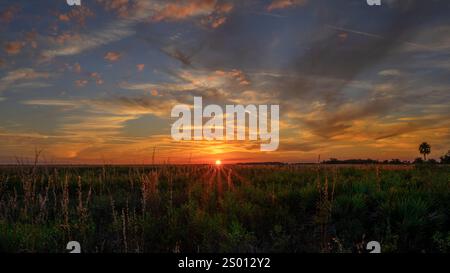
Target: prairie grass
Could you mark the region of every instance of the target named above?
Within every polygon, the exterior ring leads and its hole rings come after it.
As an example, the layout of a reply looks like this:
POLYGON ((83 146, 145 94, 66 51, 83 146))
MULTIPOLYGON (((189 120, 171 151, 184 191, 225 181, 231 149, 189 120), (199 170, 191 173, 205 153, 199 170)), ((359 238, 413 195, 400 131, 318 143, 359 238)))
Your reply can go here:
POLYGON ((261 166, 227 165, 219 167, 207 165, 103 166, 44 166, 35 165, 0 166, 0 252, 64 252, 68 240, 80 241, 83 252, 336 252, 364 252, 366 243, 373 240, 381 242, 383 252, 450 252, 450 167, 445 165, 420 167, 375 165, 347 166, 311 165, 261 166))

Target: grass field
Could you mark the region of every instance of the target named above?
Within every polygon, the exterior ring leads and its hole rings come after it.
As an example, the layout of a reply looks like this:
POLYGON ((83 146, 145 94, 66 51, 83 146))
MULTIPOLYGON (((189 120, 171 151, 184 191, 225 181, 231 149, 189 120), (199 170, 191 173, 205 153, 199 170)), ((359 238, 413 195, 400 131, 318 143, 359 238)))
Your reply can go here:
POLYGON ((366 243, 373 240, 380 241, 383 252, 450 252, 450 166, 412 166, 371 165, 345 166, 323 165, 249 166, 231 165, 216 166, 204 165, 117 166, 0 166, 0 252, 64 252, 68 241, 80 241, 83 252, 365 252, 366 243))

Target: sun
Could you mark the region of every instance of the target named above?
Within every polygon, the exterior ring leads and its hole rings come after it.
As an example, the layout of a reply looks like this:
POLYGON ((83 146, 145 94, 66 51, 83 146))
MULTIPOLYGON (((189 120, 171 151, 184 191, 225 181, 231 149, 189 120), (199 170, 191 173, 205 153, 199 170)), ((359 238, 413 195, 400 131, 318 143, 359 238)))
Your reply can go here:
POLYGON ((218 166, 222 165, 222 164, 221 160, 216 160, 215 162, 216 166, 218 166))

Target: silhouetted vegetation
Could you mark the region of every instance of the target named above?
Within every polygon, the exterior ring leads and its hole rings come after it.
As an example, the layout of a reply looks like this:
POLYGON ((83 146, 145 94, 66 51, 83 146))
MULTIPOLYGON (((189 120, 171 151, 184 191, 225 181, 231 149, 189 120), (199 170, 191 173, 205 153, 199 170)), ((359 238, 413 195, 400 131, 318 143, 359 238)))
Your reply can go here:
POLYGON ((413 162, 413 164, 423 164, 424 162, 425 161, 421 158, 420 157, 416 158, 413 162))
POLYGON ((279 162, 248 162, 244 163, 237 163, 237 165, 266 165, 268 166, 272 165, 279 166, 287 165, 287 163, 279 162))
POLYGON ((356 165, 363 164, 390 164, 395 165, 410 164, 410 162, 408 161, 402 161, 398 159, 386 160, 382 161, 371 159, 356 159, 340 160, 335 158, 331 158, 331 159, 323 161, 322 163, 325 164, 358 164, 356 165))
POLYGON ((440 158, 440 162, 443 164, 450 164, 450 150, 446 153, 448 154, 446 154, 440 158))
POLYGON ((427 159, 427 155, 431 153, 431 147, 428 143, 424 142, 419 146, 419 151, 424 157, 424 161, 428 160, 427 159))
POLYGON ((67 242, 71 240, 80 241, 83 252, 364 252, 367 241, 376 240, 381 243, 383 252, 448 252, 450 248, 450 190, 448 177, 450 167, 445 165, 431 168, 400 165, 363 165, 345 166, 317 165, 243 166, 231 165, 219 167, 203 165, 165 166, 139 167, 80 167, 20 166, 0 168, 0 251, 15 252, 64 252, 67 242))

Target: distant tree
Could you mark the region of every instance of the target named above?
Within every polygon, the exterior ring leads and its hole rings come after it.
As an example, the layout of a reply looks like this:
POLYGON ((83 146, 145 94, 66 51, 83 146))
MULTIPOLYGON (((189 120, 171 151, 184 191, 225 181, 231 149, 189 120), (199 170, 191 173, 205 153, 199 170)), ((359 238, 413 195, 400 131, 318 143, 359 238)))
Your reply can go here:
POLYGON ((398 165, 402 164, 402 161, 399 159, 392 159, 389 163, 389 164, 398 165))
POLYGON ((336 158, 330 158, 328 162, 325 163, 330 164, 337 164, 341 162, 336 158))
POLYGON ((421 157, 417 157, 413 162, 415 164, 422 164, 424 162, 422 158, 421 157))
POLYGON ((427 142, 423 142, 419 147, 419 151, 422 155, 423 154, 425 162, 427 160, 426 157, 427 155, 431 153, 431 147, 427 142))
POLYGON ((444 156, 440 157, 441 164, 450 164, 450 149, 444 156))

